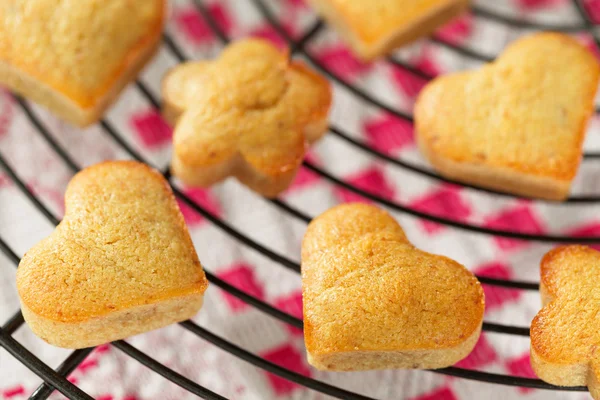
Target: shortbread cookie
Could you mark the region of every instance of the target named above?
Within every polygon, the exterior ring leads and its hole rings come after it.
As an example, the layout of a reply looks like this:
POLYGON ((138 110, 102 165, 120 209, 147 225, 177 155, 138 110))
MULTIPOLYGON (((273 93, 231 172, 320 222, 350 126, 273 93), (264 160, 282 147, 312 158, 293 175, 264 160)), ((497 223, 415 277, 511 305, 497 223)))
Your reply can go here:
POLYGON ((85 126, 97 121, 127 83, 134 78, 154 53, 160 42, 166 4, 164 0, 146 0, 142 1, 112 0, 9 0, 0 2, 0 83, 44 106, 62 118, 76 125, 85 126))
POLYGON ((547 253, 541 263, 541 281, 540 288, 543 307, 533 320, 531 326, 531 364, 537 375, 546 382, 562 386, 588 386, 593 399, 600 399, 600 359, 597 351, 600 347, 600 273, 600 252, 585 246, 562 246, 547 253))
POLYGON ((473 348, 480 334, 484 310, 484 294, 479 282, 471 272, 453 260, 416 249, 407 239, 402 229, 388 213, 373 206, 358 203, 337 206, 318 217, 310 223, 302 244, 302 274, 305 340, 309 363, 320 370, 343 371, 401 368, 440 368, 450 366, 467 356, 473 348))
POLYGON ((309 144, 321 138, 327 128, 327 117, 331 102, 331 89, 328 82, 301 62, 288 60, 288 54, 261 40, 251 39, 240 41, 227 47, 218 60, 183 64, 176 67, 166 75, 163 81, 164 115, 175 126, 172 173, 188 185, 207 187, 232 175, 252 190, 272 198, 288 187, 298 170, 309 144))
POLYGON ((326 19, 328 23, 332 24, 350 45, 354 52, 364 60, 371 60, 419 38, 428 35, 447 22, 456 17, 468 9, 469 0, 379 0, 375 1, 363 0, 308 0, 314 9, 326 19))
POLYGON ((582 147, 587 123, 594 110, 594 99, 599 77, 599 67, 595 56, 586 48, 567 36, 555 33, 538 33, 519 40, 509 46, 497 60, 477 71, 452 74, 437 78, 426 86, 419 96, 415 110, 417 140, 422 153, 441 174, 449 178, 491 189, 531 197, 558 200, 566 198, 582 157, 582 147))
POLYGON ((103 162, 86 169, 76 175, 68 186, 65 197, 65 217, 52 234, 28 251, 20 263, 17 274, 17 285, 24 317, 32 331, 48 343, 64 348, 84 348, 127 337, 190 318, 200 309, 207 282, 177 203, 165 179, 156 171, 140 163, 129 161, 103 162))

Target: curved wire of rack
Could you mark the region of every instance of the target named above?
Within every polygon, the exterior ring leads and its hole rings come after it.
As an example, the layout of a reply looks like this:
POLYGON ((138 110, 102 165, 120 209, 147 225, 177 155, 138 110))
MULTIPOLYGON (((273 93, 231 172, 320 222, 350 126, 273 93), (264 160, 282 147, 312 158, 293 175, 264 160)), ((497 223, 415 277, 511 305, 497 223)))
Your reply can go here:
MULTIPOLYGON (((29 398, 45 399, 56 389, 72 400, 92 398, 66 379, 93 349, 74 350, 55 371, 51 369, 15 340, 11 335, 25 323, 20 310, 0 328, 0 345, 45 381, 29 398)), ((189 321, 179 324, 189 331, 237 357, 262 369, 311 389, 342 399, 371 399, 296 373, 265 360, 189 321)), ((338 185, 400 212, 469 231, 513 238, 546 242, 592 243, 600 241, 600 237, 579 238, 554 235, 535 235, 492 229, 460 223, 413 210, 355 187, 331 175, 313 164, 305 162, 303 166, 338 185)), ((324 27, 320 19, 296 41, 284 31, 262 0, 253 0, 256 6, 279 34, 288 42, 293 53, 300 53, 319 69, 363 100, 401 118, 412 120, 410 115, 392 109, 338 77, 318 62, 305 50, 305 46, 324 27)), ((478 7, 471 9, 474 16, 519 28, 534 29, 547 29, 570 32, 588 32, 596 44, 600 44, 592 32, 593 22, 580 2, 572 0, 583 21, 583 25, 542 23, 517 19, 478 7)), ((281 265, 299 273, 300 264, 263 246, 212 214, 171 184, 174 192, 179 199, 219 228, 242 243, 281 265)), ((113 346, 174 383, 202 398, 219 400, 225 398, 177 373, 124 341, 116 341, 113 346)), ((556 387, 540 380, 451 367, 433 372, 479 381, 506 385, 555 390, 584 391, 585 387, 556 387)), ((302 320, 284 312, 232 286, 206 271, 208 280, 214 285, 282 322, 301 329, 302 320)), ((337 127, 331 126, 330 131, 336 136, 364 151, 410 171, 448 183, 461 184, 442 177, 430 171, 384 154, 355 139, 337 127)), ((74 173, 81 169, 68 153, 56 142, 51 134, 25 101, 17 97, 18 103, 27 117, 47 143, 74 173)), ((0 166, 29 201, 53 224, 59 224, 59 220, 26 185, 0 153, 0 166)), ((132 158, 147 163, 145 159, 126 142, 109 121, 104 120, 100 122, 104 131, 132 158)), ((479 280, 485 284, 527 290, 538 290, 539 283, 497 279, 479 276, 479 280)), ((453 44, 435 36, 431 41, 458 53, 488 62, 490 57, 470 49, 453 44)), ((484 331, 524 336, 529 336, 529 328, 489 323, 484 323, 484 331)), ((200 2, 195 0, 194 4, 218 38, 225 44, 230 40, 200 2)), ((309 222, 312 218, 280 200, 270 200, 278 208, 305 222, 309 222)), ((164 34, 164 44, 180 62, 187 61, 186 57, 171 36, 164 34)), ((17 266, 21 259, 0 236, 0 250, 17 266)), ((159 101, 142 82, 138 81, 136 86, 153 107, 159 107, 159 101)), ((390 57, 389 61, 395 66, 403 68, 425 79, 433 78, 413 67, 390 57)), ((571 197, 568 202, 587 202, 600 201, 600 196, 571 197)), ((460 184, 475 190, 497 194, 493 191, 468 185, 460 184)), ((587 153, 585 158, 598 158, 599 154, 587 153)), ((170 183, 169 170, 162 172, 170 183)))

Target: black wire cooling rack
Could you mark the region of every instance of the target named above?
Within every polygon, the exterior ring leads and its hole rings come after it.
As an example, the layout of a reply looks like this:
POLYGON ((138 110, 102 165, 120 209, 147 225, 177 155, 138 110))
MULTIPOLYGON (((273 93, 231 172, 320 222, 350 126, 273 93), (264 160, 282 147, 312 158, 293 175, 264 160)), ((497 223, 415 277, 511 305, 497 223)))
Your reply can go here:
MULTIPOLYGON (((44 381, 29 398, 34 399, 47 399, 56 389, 70 399, 91 399, 92 397, 66 379, 91 352, 92 348, 73 351, 55 371, 18 342, 11 336, 25 323, 20 310, 0 327, 0 345, 37 375, 44 381)), ((361 189, 335 177, 306 160, 302 166, 334 184, 396 211, 458 229, 487 235, 549 243, 600 243, 600 237, 580 237, 532 234, 488 228, 478 225, 462 223, 416 210, 361 189)), ((228 341, 191 321, 184 321, 180 325, 195 335, 256 367, 318 392, 342 399, 373 399, 299 374, 270 362, 228 341)), ((294 39, 287 33, 263 0, 253 0, 254 5, 282 38, 287 41, 292 54, 302 55, 318 70, 365 102, 412 123, 412 116, 387 106, 326 68, 306 50, 307 44, 323 30, 324 23, 317 19, 298 39, 294 39)), ((579 24, 537 23, 501 14, 476 6, 471 11, 475 18, 492 21, 516 28, 590 34, 600 48, 600 42, 594 33, 594 24, 581 2, 572 0, 582 20, 579 24)), ((286 268, 299 274, 300 265, 286 256, 268 249, 217 217, 172 185, 175 195, 185 204, 236 240, 286 268)), ((222 400, 226 398, 196 383, 176 372, 124 341, 112 342, 113 346, 175 384, 202 398, 222 400)), ((535 379, 451 367, 431 372, 493 384, 552 390, 585 391, 585 387, 557 387, 535 379)), ((330 134, 365 152, 425 178, 458 185, 501 196, 511 195, 460 183, 442 177, 428 169, 389 156, 353 138, 341 128, 331 125, 330 134)), ((232 286, 207 271, 207 278, 212 284, 269 315, 291 326, 302 329, 302 320, 284 312, 232 286)), ((17 103, 29 121, 52 149, 74 174, 81 168, 55 139, 47 127, 23 99, 16 97, 17 103)), ((52 223, 59 224, 59 219, 41 201, 25 183, 18 173, 0 153, 0 167, 34 206, 52 223)), ((100 124, 104 132, 132 158, 147 163, 146 159, 129 145, 109 121, 103 119, 100 124)), ((465 57, 481 61, 491 61, 492 57, 447 41, 434 35, 430 40, 437 45, 442 46, 465 57)), ((481 283, 508 288, 535 291, 539 288, 539 283, 500 279, 478 276, 481 283)), ((228 36, 199 0, 194 0, 194 4, 208 25, 224 45, 229 41, 228 36)), ((529 328, 493 323, 483 323, 483 330, 510 335, 529 336, 529 328)), ((180 62, 186 61, 187 57, 170 34, 163 34, 164 47, 180 62)), ((304 222, 309 222, 311 217, 280 200, 268 200, 275 206, 304 222)), ((387 62, 425 79, 432 79, 430 75, 394 57, 388 57, 387 62)), ((137 81, 135 85, 151 105, 158 108, 161 103, 144 83, 137 81)), ((1 236, 0 249, 17 267, 20 259, 1 236)), ((569 197, 566 203, 585 203, 600 202, 600 196, 586 196, 569 197)), ((600 153, 584 153, 584 159, 600 158, 600 153)), ((168 168, 164 173, 165 178, 171 182, 168 168)))

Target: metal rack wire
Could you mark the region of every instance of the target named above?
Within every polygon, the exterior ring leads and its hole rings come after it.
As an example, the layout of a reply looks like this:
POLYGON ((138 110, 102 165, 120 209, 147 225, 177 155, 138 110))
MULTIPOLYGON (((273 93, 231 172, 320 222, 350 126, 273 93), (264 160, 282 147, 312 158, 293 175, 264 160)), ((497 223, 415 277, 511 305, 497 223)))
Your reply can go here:
MULTIPOLYGON (((91 397, 69 381, 68 377, 94 349, 74 350, 55 371, 15 340, 12 336, 24 323, 21 312, 17 312, 0 329, 0 345, 45 381, 29 398, 46 399, 56 389, 70 399, 90 399, 91 397)), ((477 225, 464 223, 422 212, 392 201, 349 184, 306 160, 302 166, 334 184, 399 212, 466 231, 509 238, 552 243, 600 243, 600 237, 580 237, 532 234, 488 228, 477 225)), ((296 373, 263 359, 224 339, 191 321, 179 324, 185 329, 229 353, 259 368, 316 391, 341 399, 367 399, 371 398, 296 373)), ((406 121, 412 122, 412 116, 387 106, 330 71, 307 51, 306 45, 322 31, 324 24, 319 19, 297 39, 292 38, 282 27, 263 0, 252 0, 255 6, 281 37, 287 41, 293 54, 300 54, 330 79, 341 85, 363 101, 406 121)), ((181 201, 234 239, 282 266, 299 274, 301 266, 289 258, 265 247, 219 218, 172 185, 173 191, 181 201)), ((580 1, 572 0, 583 22, 579 24, 544 24, 527 21, 500 14, 475 6, 472 10, 472 16, 519 28, 589 33, 600 47, 600 43, 593 31, 593 22, 580 1)), ((204 399, 226 399, 220 395, 190 380, 157 361, 124 341, 116 341, 111 345, 177 385, 204 399)), ((504 385, 553 390, 586 391, 585 387, 556 387, 540 380, 451 367, 432 372, 478 381, 504 385)), ((336 126, 330 126, 331 135, 357 148, 397 167, 426 178, 456 185, 460 183, 442 177, 432 171, 390 156, 366 145, 336 126)), ((207 277, 212 284, 278 320, 297 328, 303 328, 302 320, 282 311, 234 287, 207 271, 207 277)), ((81 168, 59 143, 26 101, 17 97, 18 106, 49 146, 74 174, 81 168)), ((59 218, 50 211, 24 182, 17 172, 0 153, 0 167, 39 212, 55 225, 59 223, 59 218)), ((104 132, 133 159, 148 163, 146 159, 134 149, 108 120, 103 120, 100 124, 104 132)), ((539 283, 500 279, 478 276, 483 284, 522 290, 538 290, 539 283)), ((492 57, 433 36, 431 41, 463 56, 488 62, 492 57)), ((484 331, 513 335, 529 336, 529 328, 485 322, 483 326, 484 331)), ((194 4, 209 26, 224 45, 230 40, 225 32, 209 14, 200 0, 194 0, 194 4)), ((269 200, 275 207, 306 223, 312 218, 281 200, 269 200)), ((165 33, 163 40, 165 47, 179 63, 188 58, 172 37, 165 33)), ((432 79, 429 74, 393 57, 386 59, 396 68, 401 68, 424 79, 432 79)), ((158 108, 161 102, 143 82, 137 80, 136 85, 139 91, 152 106, 158 108)), ((20 259, 1 236, 0 249, 17 267, 20 259)), ((600 201, 600 196, 572 196, 567 203, 588 203, 600 201)), ((461 185, 476 191, 502 196, 511 195, 469 185, 461 185)), ((584 159, 600 158, 600 154, 586 152, 584 159)), ((162 173, 171 182, 168 169, 162 173)))

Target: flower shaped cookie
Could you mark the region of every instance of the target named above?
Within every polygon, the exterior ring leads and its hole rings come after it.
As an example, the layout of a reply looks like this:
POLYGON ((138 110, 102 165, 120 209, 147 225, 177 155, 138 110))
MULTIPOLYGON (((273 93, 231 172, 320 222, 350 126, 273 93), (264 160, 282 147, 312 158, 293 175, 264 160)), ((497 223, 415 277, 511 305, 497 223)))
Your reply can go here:
POLYGON ((300 166, 308 145, 319 139, 326 131, 327 117, 331 102, 331 89, 327 81, 300 62, 288 60, 288 54, 261 40, 250 39, 237 42, 227 47, 216 61, 186 63, 176 67, 166 75, 163 81, 164 115, 175 127, 172 173, 188 185, 207 187, 232 175, 253 190, 268 197, 273 197, 288 187, 300 166))
POLYGON ((544 306, 532 321, 531 328, 531 361, 533 369, 540 378, 552 384, 564 386, 578 386, 587 385, 594 399, 600 399, 600 358, 597 352, 600 347, 600 264, 600 252, 585 246, 564 246, 550 251, 541 261, 541 282, 540 289, 544 306))

